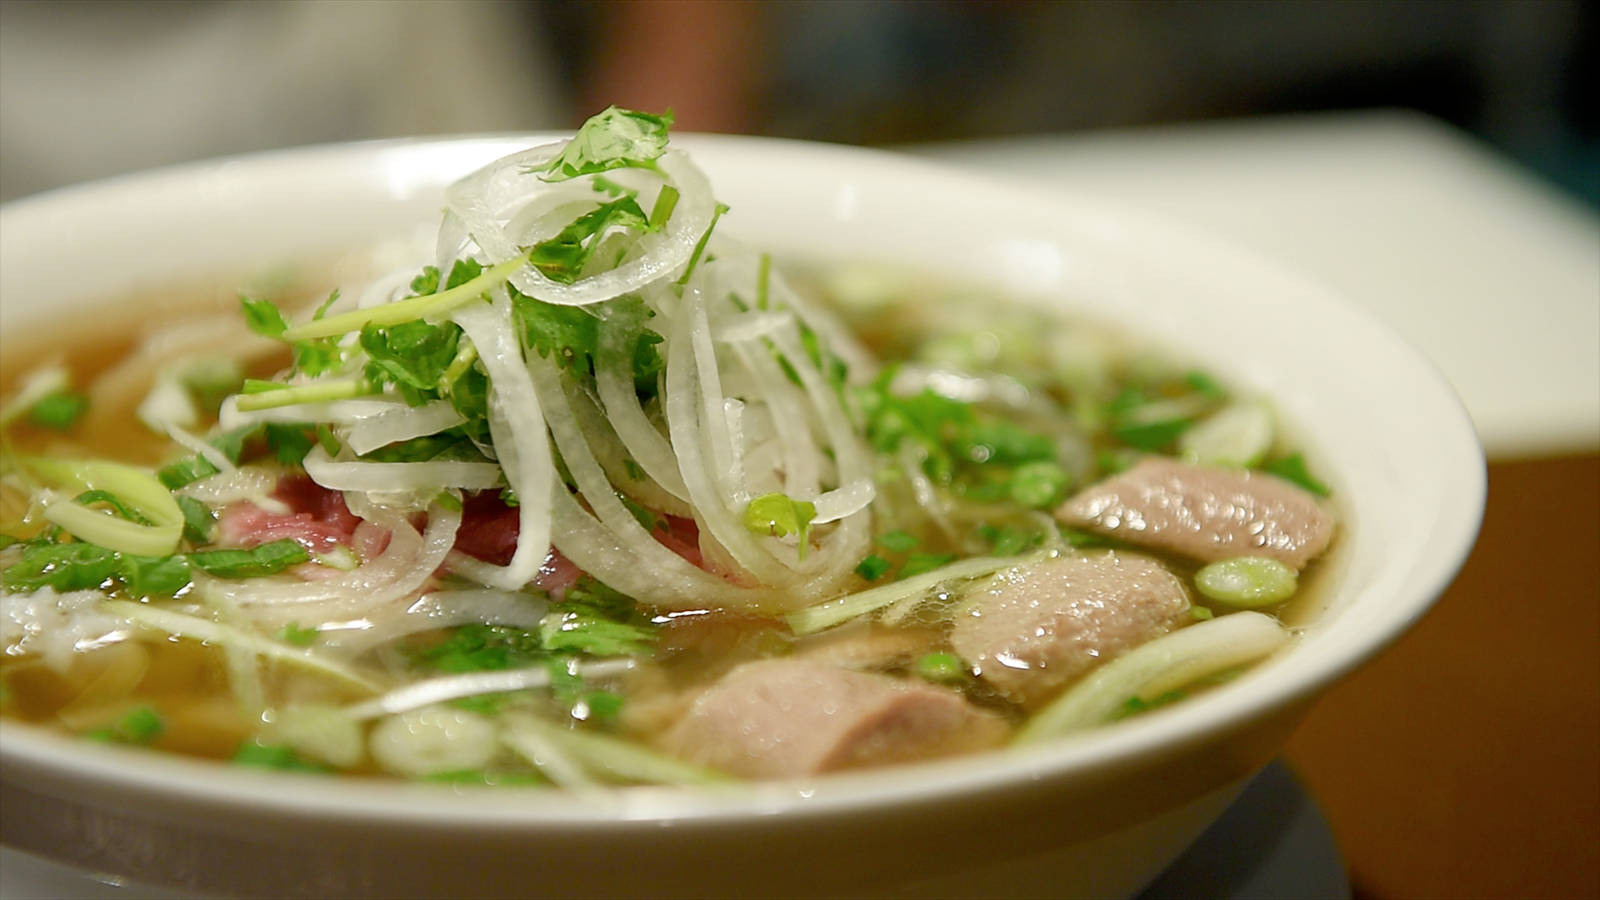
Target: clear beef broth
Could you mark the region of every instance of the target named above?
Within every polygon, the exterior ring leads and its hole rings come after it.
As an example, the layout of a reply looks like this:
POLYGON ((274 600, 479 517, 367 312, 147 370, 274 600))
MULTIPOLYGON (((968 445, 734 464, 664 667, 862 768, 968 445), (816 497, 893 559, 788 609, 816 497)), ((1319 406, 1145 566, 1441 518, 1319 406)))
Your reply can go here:
MULTIPOLYGON (((1197 422, 1227 406, 1234 394, 1204 375, 1106 329, 1029 308, 1000 315, 1002 300, 901 276, 811 268, 798 281, 804 291, 823 296, 854 337, 906 382, 879 394, 933 397, 903 416, 936 415, 958 399, 970 428, 993 446, 935 431, 926 447, 888 449, 882 430, 902 426, 862 409, 880 470, 873 542, 849 586, 857 592, 905 580, 951 562, 987 554, 1037 561, 1040 553, 1153 556, 1180 579, 1194 607, 1177 626, 1233 613, 1194 588, 1194 559, 1062 526, 1049 515, 1061 499, 1134 463, 1142 453, 1173 454, 1177 437, 1163 439, 1161 407, 1197 422), (1007 442, 1048 444, 1049 467, 1007 442), (1033 464, 1043 484, 1023 483, 1019 473, 1033 464), (940 515, 927 516, 928 490, 938 492, 940 515), (1022 462, 986 469, 1013 451, 1022 462), (1118 415, 1137 445, 1119 438, 1118 415)), ((981 716, 981 743, 930 739, 924 756, 1001 744, 1045 704, 1023 701, 980 675, 951 645, 952 622, 971 611, 971 593, 984 577, 950 584, 877 613, 898 623, 890 626, 869 616, 801 635, 783 615, 665 610, 638 596, 637 627, 654 636, 631 669, 589 676, 580 657, 529 647, 538 629, 474 626, 423 629, 348 657, 341 664, 385 689, 455 675, 546 665, 553 671, 548 685, 451 697, 432 705, 472 727, 528 716, 563 728, 627 740, 665 758, 684 757, 682 731, 702 695, 748 663, 789 659, 956 694, 981 716)), ((0 660, 0 713, 87 737, 203 757, 298 769, 500 783, 563 781, 502 746, 461 762, 445 752, 435 770, 397 770, 378 749, 381 716, 331 728, 368 749, 346 754, 293 709, 338 710, 360 703, 368 694, 277 660, 243 654, 216 643, 133 628, 45 655, 36 641, 11 640, 0 660)), ((0 397, 11 397, 25 374, 59 355, 78 385, 92 385, 90 413, 65 432, 21 421, 6 428, 9 454, 108 457, 150 467, 185 453, 137 421, 136 402, 101 405, 100 392, 142 399, 149 384, 106 383, 105 375, 140 349, 125 321, 109 316, 61 344, 43 347, 13 335, 0 361, 0 397)), ((1327 555, 1301 570, 1298 591, 1267 611, 1295 626, 1316 615, 1327 555)), ((207 289, 153 294, 177 321, 231 312, 233 292, 207 289)), ((46 525, 13 478, 0 485, 0 532, 31 539, 46 525)), ((256 354, 242 374, 264 378, 288 364, 285 352, 256 354)), ((262 634, 285 647, 305 647, 295 630, 311 623, 287 622, 262 634)), ((874 759, 817 751, 825 769, 872 763, 874 759)), ((915 718, 892 692, 880 700, 890 717, 915 718)), ((1233 669, 1184 689, 1184 695, 1204 691, 1235 673, 1233 669)), ((148 298, 115 304, 119 317, 149 307, 148 298)), ((1129 703, 1117 719, 1174 700, 1129 703)), ((1294 450, 1277 437, 1267 455, 1283 459, 1294 450)), ((294 286, 283 294, 301 302, 317 294, 294 286)), ((876 689, 849 681, 840 696, 876 689)), ((0 551, 0 563, 15 564, 18 548, 0 551)), ((121 586, 114 597, 150 601, 121 586)), ((661 511, 643 512, 665 533, 661 511)), ((687 761, 708 770, 719 767, 697 756, 687 761)), ((237 610, 222 609, 218 620, 235 622, 237 610)), ((461 587, 446 575, 434 587, 461 587)))

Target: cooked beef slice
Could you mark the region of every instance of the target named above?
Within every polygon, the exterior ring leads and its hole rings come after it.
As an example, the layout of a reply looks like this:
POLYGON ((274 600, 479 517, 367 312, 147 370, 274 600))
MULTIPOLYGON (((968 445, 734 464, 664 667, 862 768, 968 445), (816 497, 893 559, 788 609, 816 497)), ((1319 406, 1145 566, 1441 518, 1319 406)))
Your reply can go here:
POLYGON ((1189 598, 1181 581, 1156 561, 1138 554, 1108 551, 1069 554, 1004 571, 967 601, 968 607, 958 614, 950 637, 953 649, 976 668, 980 677, 1010 698, 1027 705, 1038 705, 1100 664, 1188 621, 1189 598))
POLYGON ((665 748, 681 757, 740 776, 758 778, 794 776, 952 754, 996 745, 1009 728, 999 716, 974 707, 958 693, 923 683, 855 671, 801 659, 776 659, 752 662, 736 667, 696 698, 686 715, 666 734, 665 748))
POLYGON ((1285 480, 1261 472, 1194 465, 1163 457, 1149 457, 1122 473, 1076 494, 1056 511, 1056 517, 1068 525, 1088 529, 1130 544, 1166 551, 1205 562, 1243 556, 1266 556, 1300 570, 1327 547, 1333 535, 1333 520, 1312 494, 1285 480))

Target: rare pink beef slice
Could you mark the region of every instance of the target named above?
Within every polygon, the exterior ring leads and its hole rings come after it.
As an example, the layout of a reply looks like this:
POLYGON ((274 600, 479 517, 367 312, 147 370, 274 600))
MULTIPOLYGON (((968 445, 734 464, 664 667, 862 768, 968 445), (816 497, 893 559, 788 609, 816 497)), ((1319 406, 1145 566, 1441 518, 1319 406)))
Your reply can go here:
POLYGON ((666 734, 666 748, 682 757, 739 776, 757 778, 793 776, 953 754, 996 745, 1003 739, 1008 727, 1000 717, 972 706, 960 694, 934 686, 792 658, 754 661, 737 666, 695 699, 685 716, 666 734))
POLYGON ((957 617, 951 635, 951 647, 975 668, 981 678, 1012 699, 1031 706, 1047 700, 1094 667, 1168 631, 1190 618, 1187 592, 1180 580, 1153 559, 1137 554, 1108 551, 1068 554, 1000 572, 989 586, 969 600, 970 608, 957 617))
POLYGON ((1194 465, 1163 457, 1148 457, 1127 471, 1077 493, 1055 512, 1058 519, 1070 525, 1086 528, 1131 544, 1162 550, 1206 562, 1242 556, 1268 556, 1299 570, 1326 549, 1333 535, 1333 520, 1312 494, 1287 481, 1262 472, 1194 465))

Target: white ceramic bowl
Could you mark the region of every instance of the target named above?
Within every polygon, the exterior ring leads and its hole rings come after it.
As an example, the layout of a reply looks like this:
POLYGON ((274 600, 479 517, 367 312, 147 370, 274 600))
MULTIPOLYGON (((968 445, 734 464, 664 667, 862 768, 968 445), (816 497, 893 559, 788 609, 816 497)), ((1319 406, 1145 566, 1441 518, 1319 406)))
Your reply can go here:
MULTIPOLYGON (((919 765, 716 791, 643 788, 584 795, 280 775, 94 745, 7 722, 0 731, 0 840, 33 853, 153 883, 256 895, 733 895, 861 893, 1119 895, 1137 890, 1181 851, 1227 803, 1243 780, 1272 758, 1316 694, 1391 641, 1422 614, 1458 570, 1476 535, 1484 494, 1483 460, 1467 416, 1437 373, 1387 330, 1322 289, 1243 253, 1115 209, 879 152, 755 139, 689 136, 675 142, 693 153, 733 211, 721 226, 752 244, 801 258, 888 261, 958 278, 991 277, 1016 294, 1122 323, 1275 400, 1335 489, 1344 517, 1335 579, 1325 609, 1293 650, 1212 693, 1072 742, 919 765)), ((252 270, 280 260, 316 258, 406 232, 435 218, 443 184, 485 162, 550 135, 337 145, 192 165, 40 195, 0 209, 0 329, 7 340, 48 336, 104 298, 201 274, 252 270)))

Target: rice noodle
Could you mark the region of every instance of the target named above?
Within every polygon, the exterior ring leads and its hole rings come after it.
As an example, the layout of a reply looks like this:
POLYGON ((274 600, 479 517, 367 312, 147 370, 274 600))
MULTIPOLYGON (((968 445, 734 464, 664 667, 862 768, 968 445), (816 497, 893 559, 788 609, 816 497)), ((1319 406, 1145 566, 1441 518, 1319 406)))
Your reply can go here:
MULTIPOLYGON (((429 679, 407 685, 375 698, 348 707, 343 711, 353 719, 364 720, 402 712, 456 699, 483 694, 508 692, 548 686, 552 679, 549 667, 542 665, 529 668, 475 672, 429 679)), ((587 678, 606 678, 622 674, 635 666, 635 661, 628 658, 598 660, 576 664, 574 673, 587 678)))
MULTIPOLYGON (((666 576, 671 582, 688 588, 701 603, 706 594, 717 591, 719 579, 692 565, 655 539, 620 501, 589 449, 572 413, 553 362, 534 357, 528 364, 547 413, 548 424, 563 460, 612 545, 620 544, 635 560, 635 565, 646 567, 656 577, 666 576)), ((593 549, 574 534, 562 530, 557 532, 556 546, 570 559, 584 569, 584 560, 593 554, 593 549)))
POLYGON ((333 627, 324 626, 321 630, 324 645, 351 656, 419 632, 468 624, 506 625, 530 630, 537 627, 548 608, 547 600, 541 596, 490 589, 433 591, 423 595, 399 614, 377 614, 333 627))

